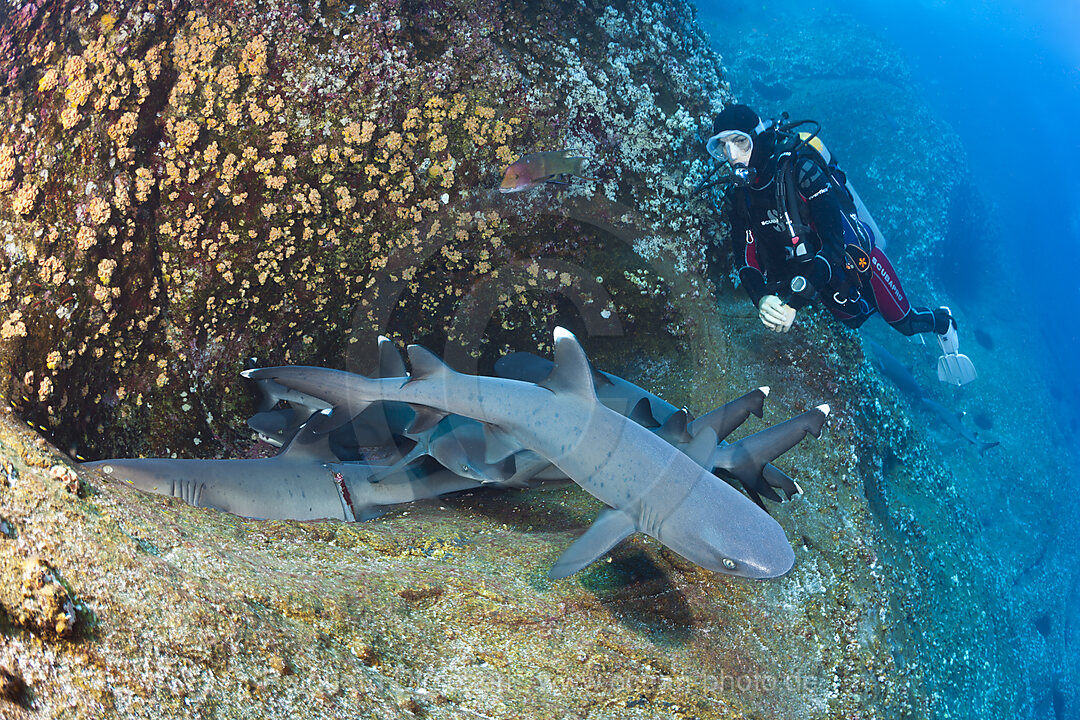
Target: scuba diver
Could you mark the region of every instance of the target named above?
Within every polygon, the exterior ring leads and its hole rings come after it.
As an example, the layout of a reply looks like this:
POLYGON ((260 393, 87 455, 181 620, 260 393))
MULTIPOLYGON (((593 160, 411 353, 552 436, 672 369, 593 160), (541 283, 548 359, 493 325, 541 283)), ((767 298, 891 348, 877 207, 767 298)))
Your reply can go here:
POLYGON ((922 333, 935 333, 943 354, 937 366, 941 381, 961 385, 976 379, 972 362, 958 351, 957 325, 948 307, 913 307, 905 294, 897 274, 881 248, 881 234, 853 188, 817 136, 820 127, 813 121, 787 122, 787 115, 767 126, 750 107, 736 104, 724 108, 717 116, 706 149, 714 159, 731 166, 733 187, 726 195, 731 204, 732 236, 739 278, 766 327, 777 332, 789 331, 799 310, 818 301, 849 328, 858 328, 877 311, 895 329, 908 337, 922 333), (813 132, 795 132, 799 127, 813 125, 813 132))

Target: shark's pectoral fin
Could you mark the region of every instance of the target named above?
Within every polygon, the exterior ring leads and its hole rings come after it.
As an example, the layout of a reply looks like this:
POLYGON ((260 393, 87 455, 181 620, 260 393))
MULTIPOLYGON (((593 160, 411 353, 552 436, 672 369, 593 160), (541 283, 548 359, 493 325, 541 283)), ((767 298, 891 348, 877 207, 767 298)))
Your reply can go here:
POLYGON ((416 435, 421 434, 433 428, 437 425, 446 417, 448 413, 430 407, 418 405, 410 405, 415 414, 413 419, 406 430, 406 434, 411 435, 416 435))
POLYGON ((547 480, 558 480, 565 481, 569 479, 545 458, 530 450, 524 450, 507 459, 514 463, 514 474, 506 483, 513 487, 532 487, 535 483, 547 480))
POLYGON ((332 421, 331 417, 323 413, 317 413, 297 430, 290 441, 283 448, 278 457, 300 458, 309 459, 315 462, 337 462, 338 458, 331 450, 329 444, 329 434, 323 429, 324 425, 332 421))
POLYGON ((495 426, 484 423, 483 428, 484 452, 484 462, 490 464, 498 463, 524 450, 522 444, 512 435, 495 426))
POLYGON ((584 568, 606 554, 621 541, 636 531, 636 527, 630 517, 623 512, 611 509, 605 509, 585 533, 574 542, 560 557, 548 573, 550 579, 559 579, 567 577, 584 568))

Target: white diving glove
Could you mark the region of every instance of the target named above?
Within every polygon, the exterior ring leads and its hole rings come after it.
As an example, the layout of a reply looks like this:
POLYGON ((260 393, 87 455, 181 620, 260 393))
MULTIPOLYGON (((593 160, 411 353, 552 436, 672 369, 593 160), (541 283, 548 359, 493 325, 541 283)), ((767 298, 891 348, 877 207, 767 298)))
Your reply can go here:
POLYGON ((796 316, 796 310, 781 301, 779 297, 774 295, 764 295, 759 302, 759 317, 764 325, 769 329, 778 332, 789 332, 796 316))

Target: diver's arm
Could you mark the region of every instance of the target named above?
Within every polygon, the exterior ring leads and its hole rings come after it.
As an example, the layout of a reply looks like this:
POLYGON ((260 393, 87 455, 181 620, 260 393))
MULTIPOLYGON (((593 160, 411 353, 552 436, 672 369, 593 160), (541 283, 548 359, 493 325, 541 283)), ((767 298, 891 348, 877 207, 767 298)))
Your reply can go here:
POLYGON ((766 282, 761 260, 758 255, 758 247, 755 237, 749 228, 747 213, 739 211, 738 203, 743 203, 745 208, 746 199, 742 192, 736 190, 731 200, 731 209, 730 216, 732 245, 734 256, 734 262, 741 284, 756 307, 765 294, 766 282))
POLYGON ((732 233, 736 240, 734 244, 734 250, 736 254, 735 263, 738 268, 738 274, 741 283, 749 297, 756 307, 760 302, 761 298, 766 294, 766 279, 757 254, 757 244, 752 233, 747 229, 738 232, 733 224, 732 233))

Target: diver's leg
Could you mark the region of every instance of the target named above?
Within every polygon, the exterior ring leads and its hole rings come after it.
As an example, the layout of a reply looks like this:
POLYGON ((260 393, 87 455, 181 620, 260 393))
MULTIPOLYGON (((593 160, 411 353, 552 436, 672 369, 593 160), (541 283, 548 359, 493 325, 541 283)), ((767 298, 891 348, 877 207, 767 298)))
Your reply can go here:
POLYGON ((888 321, 892 327, 906 336, 911 336, 916 334, 934 332, 938 326, 936 312, 924 307, 913 307, 899 320, 888 321))
POLYGON ((897 327, 912 311, 909 301, 901 285, 896 272, 884 252, 879 248, 875 248, 871 253, 871 263, 870 282, 876 305, 884 320, 909 336, 913 331, 904 332, 906 328, 897 327))
POLYGON ((957 326, 948 307, 943 306, 933 311, 924 307, 912 308, 888 259, 878 247, 871 252, 871 283, 876 301, 883 318, 893 327, 904 335, 910 336, 920 333, 935 333, 943 355, 938 360, 938 376, 941 381, 960 386, 976 379, 977 374, 971 360, 965 355, 959 353, 957 326))
POLYGON ((941 308, 934 310, 924 307, 912 307, 903 289, 898 276, 885 253, 879 248, 874 248, 871 254, 871 284, 876 304, 883 318, 898 331, 907 336, 923 333, 945 334, 955 324, 947 308, 941 308))

